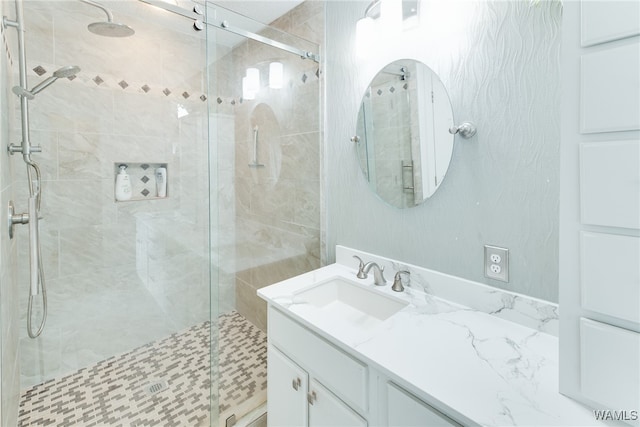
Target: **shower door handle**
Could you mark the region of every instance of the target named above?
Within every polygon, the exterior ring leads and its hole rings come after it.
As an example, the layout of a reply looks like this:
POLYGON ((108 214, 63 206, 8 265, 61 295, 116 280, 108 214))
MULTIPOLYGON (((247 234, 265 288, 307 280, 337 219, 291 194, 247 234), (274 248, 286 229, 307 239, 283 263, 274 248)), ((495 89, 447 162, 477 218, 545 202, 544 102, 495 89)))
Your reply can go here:
POLYGON ((30 282, 30 292, 32 296, 38 295, 39 283, 39 243, 40 245, 39 236, 39 223, 37 203, 37 196, 34 195, 29 198, 28 203, 29 246, 30 282))

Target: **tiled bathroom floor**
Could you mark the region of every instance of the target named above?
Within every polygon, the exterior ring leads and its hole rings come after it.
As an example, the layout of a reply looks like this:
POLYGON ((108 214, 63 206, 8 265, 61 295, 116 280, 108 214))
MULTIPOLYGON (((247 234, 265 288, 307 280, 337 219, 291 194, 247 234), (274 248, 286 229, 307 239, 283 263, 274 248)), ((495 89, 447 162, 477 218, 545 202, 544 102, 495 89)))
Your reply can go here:
MULTIPOLYGON (((22 392, 18 426, 112 426, 119 425, 142 426, 161 425, 165 426, 208 425, 210 414, 210 324, 205 322, 161 340, 153 342, 127 353, 112 357, 68 376, 34 386, 22 392), (154 393, 149 388, 160 389, 154 393)), ((238 417, 266 401, 266 335, 237 313, 233 312, 219 317, 220 389, 219 413, 222 420, 234 413, 238 417)))

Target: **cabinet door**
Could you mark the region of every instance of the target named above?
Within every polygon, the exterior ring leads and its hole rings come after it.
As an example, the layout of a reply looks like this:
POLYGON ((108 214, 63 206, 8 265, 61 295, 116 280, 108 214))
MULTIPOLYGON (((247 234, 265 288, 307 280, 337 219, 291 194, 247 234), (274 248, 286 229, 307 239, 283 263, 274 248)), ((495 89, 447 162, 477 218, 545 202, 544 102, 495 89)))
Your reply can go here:
POLYGON ((387 425, 395 427, 413 427, 417 426, 428 427, 449 427, 454 426, 458 427, 459 425, 434 409, 391 383, 387 383, 387 402, 388 414, 387 425))
POLYGON ((267 393, 268 426, 273 427, 307 427, 307 407, 306 392, 308 388, 308 378, 307 373, 270 344, 268 348, 267 393))
POLYGON ((367 427, 367 422, 358 415, 336 396, 315 380, 311 380, 309 392, 307 398, 309 405, 309 427, 367 427))

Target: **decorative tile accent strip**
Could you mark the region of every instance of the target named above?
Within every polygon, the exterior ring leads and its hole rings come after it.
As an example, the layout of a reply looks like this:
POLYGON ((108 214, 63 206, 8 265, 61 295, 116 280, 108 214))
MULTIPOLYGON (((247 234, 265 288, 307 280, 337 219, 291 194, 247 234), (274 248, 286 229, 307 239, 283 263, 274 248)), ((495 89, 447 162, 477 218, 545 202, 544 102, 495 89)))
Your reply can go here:
POLYGON ((40 76, 44 75, 47 71, 40 65, 39 65, 32 69, 38 76, 40 76))
POLYGON ((146 184, 149 180, 148 175, 147 177, 146 175, 142 177, 141 180, 142 182, 146 184))
POLYGON ((222 104, 223 100, 219 97, 217 99, 217 103, 220 104, 222 104))
POLYGON ((145 189, 141 191, 141 194, 146 197, 150 194, 150 191, 149 190, 145 188, 145 189))
POLYGON ((380 95, 383 93, 381 89, 378 89, 377 94, 380 95))
POLYGON ((403 89, 407 90, 408 88, 408 83, 406 83, 403 85, 403 89))
POLYGON ((144 170, 148 169, 150 166, 147 164, 141 164, 140 167, 141 168, 144 170))
POLYGON ((0 25, 0 32, 2 35, 3 42, 6 54, 8 59, 11 66, 13 66, 13 60, 11 52, 11 49, 9 48, 9 44, 6 37, 4 25, 0 25))
MULTIPOLYGON (((192 94, 197 91, 193 88, 174 89, 173 91, 165 87, 164 89, 157 92, 152 91, 150 84, 131 80, 127 81, 118 76, 105 75, 103 72, 98 71, 94 78, 84 79, 77 79, 77 75, 68 77, 69 81, 76 79, 82 83, 87 85, 92 84, 103 87, 111 87, 111 82, 120 86, 123 90, 131 86, 139 87, 146 94, 150 94, 160 96, 162 93, 166 98, 174 97, 186 100, 191 98, 200 100, 204 102, 208 100, 207 94, 192 97, 192 94)), ((320 78, 321 71, 320 68, 313 68, 299 73, 299 80, 293 78, 289 82, 289 87, 295 86, 296 84, 303 85, 307 83, 309 79, 315 77, 320 78)), ((221 94, 215 97, 216 101, 219 97, 223 104, 226 102, 233 106, 248 101, 238 97, 226 96, 221 94)), ((55 69, 60 67, 60 65, 52 64, 40 64, 32 70, 40 76, 47 73, 47 69, 55 69)), ((3 38, 8 57, 10 55, 10 50, 4 36, 4 31, 2 31, 3 38)), ((85 74, 90 75, 94 73, 84 69, 85 74)))
MULTIPOLYGON (((210 362, 211 334, 209 321, 126 353, 107 359, 63 378, 51 380, 23 391, 21 395, 18 426, 42 425, 59 426, 100 426, 123 425, 140 426, 161 425, 165 426, 204 425, 210 415, 211 366, 210 362), (153 387, 165 381, 169 387, 153 387), (152 387, 156 393, 148 393, 152 387)), ((266 335, 237 313, 233 312, 219 317, 218 343, 212 347, 219 349, 219 406, 221 418, 231 414, 242 404, 251 400, 251 404, 242 405, 252 408, 258 407, 266 401, 266 335)), ((235 413, 238 418, 245 414, 235 413)))
POLYGON ((395 92, 395 89, 392 85, 389 90, 392 94, 393 93, 395 92))

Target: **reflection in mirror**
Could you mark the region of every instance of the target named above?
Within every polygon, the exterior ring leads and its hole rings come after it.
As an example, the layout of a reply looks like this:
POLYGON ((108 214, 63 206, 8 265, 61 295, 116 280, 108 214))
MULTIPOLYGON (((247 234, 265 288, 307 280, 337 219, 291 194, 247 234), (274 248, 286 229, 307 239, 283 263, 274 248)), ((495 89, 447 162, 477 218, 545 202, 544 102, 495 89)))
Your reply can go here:
POLYGON ((374 77, 363 97, 358 117, 356 142, 359 162, 371 189, 386 202, 398 208, 413 207, 423 202, 435 192, 445 176, 452 154, 454 137, 448 132, 453 124, 452 108, 446 90, 436 74, 426 64, 410 59, 401 59, 387 65, 374 77))

